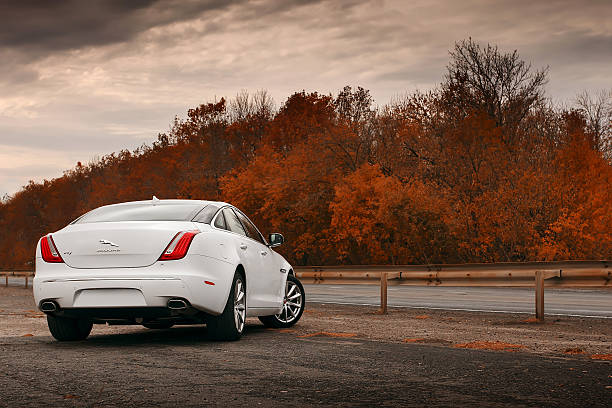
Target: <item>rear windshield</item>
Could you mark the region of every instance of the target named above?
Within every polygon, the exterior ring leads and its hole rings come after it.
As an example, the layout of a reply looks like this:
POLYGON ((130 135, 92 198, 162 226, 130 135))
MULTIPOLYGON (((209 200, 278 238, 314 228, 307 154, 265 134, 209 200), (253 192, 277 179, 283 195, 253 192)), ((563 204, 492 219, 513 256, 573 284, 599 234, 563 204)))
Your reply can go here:
POLYGON ((129 221, 191 221, 196 214, 203 208, 203 204, 192 204, 126 204, 101 207, 93 210, 74 221, 72 224, 106 222, 129 221))

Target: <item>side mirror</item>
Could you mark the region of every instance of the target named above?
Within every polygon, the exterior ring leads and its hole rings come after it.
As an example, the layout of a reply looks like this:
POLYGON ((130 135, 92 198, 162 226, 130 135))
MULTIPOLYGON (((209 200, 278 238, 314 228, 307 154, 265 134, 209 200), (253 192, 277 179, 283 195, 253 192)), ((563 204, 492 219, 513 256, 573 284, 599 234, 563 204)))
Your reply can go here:
POLYGON ((269 235, 268 241, 268 245, 271 249, 272 248, 279 246, 284 243, 284 238, 282 234, 278 233, 272 233, 270 234, 269 235))

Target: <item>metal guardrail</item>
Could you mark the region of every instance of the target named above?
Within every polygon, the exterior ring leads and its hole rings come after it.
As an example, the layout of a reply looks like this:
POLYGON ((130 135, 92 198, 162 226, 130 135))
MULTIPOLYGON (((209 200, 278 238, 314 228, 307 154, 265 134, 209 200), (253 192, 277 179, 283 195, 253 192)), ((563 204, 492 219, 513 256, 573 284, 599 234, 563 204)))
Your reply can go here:
MULTIPOLYGON (((612 260, 594 261, 529 262, 523 263, 459 264, 405 265, 351 265, 329 266, 299 266, 294 268, 297 276, 305 283, 354 284, 378 284, 382 273, 387 273, 389 285, 460 286, 508 286, 529 287, 534 285, 535 271, 544 271, 545 286, 558 287, 593 287, 612 286, 612 260)), ((5 284, 8 285, 8 277, 24 277, 26 283, 35 273, 31 270, 0 270, 0 277, 5 276, 5 284)))
POLYGON ((5 276, 5 287, 8 287, 9 277, 23 277, 25 281, 25 287, 28 288, 30 278, 34 276, 34 271, 30 270, 0 270, 0 277, 5 276))
POLYGON ((545 262, 443 265, 363 266, 318 266, 294 268, 297 276, 305 283, 348 284, 380 284, 380 313, 387 314, 387 285, 456 286, 482 286, 535 287, 535 316, 537 321, 544 322, 544 287, 612 287, 612 261, 568 261, 566 262, 545 262))
MULTIPOLYGON (((608 260, 594 261, 531 262, 521 263, 459 264, 406 265, 316 266, 294 267, 295 274, 305 283, 348 284, 380 284, 381 299, 380 304, 380 313, 387 313, 387 285, 454 286, 482 286, 535 287, 535 302, 536 318, 540 321, 544 321, 544 287, 612 287, 612 261, 608 260)), ((35 273, 30 270, 16 270, 4 271, 0 270, 0 276, 5 276, 5 285, 8 286, 9 277, 24 277, 26 289, 28 286, 28 281, 35 273)))
POLYGON ((530 287, 534 285, 536 271, 544 271, 545 286, 556 287, 593 287, 612 286, 612 261, 604 260, 600 261, 529 262, 523 263, 461 264, 406 265, 336 266, 320 266, 294 267, 296 274, 304 283, 349 284, 378 284, 382 273, 387 273, 389 285, 450 286, 485 286, 530 287))

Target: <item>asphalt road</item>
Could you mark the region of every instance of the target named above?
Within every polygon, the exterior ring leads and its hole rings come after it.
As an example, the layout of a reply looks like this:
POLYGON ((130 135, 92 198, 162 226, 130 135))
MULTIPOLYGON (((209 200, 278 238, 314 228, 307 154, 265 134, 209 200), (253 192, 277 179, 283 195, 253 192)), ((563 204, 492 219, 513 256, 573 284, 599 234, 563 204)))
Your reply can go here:
MULTIPOLYGON (((453 310, 499 312, 534 313, 534 289, 528 288, 465 287, 388 286, 388 305, 402 307, 453 310)), ((604 289, 559 289, 545 288, 545 314, 556 315, 605 317, 612 318, 612 290, 608 288, 604 289)), ((380 288, 376 285, 334 285, 313 284, 305 286, 308 301, 327 303, 367 305, 380 305, 380 288)))
POLYGON ((354 338, 347 339, 320 337, 301 338, 292 333, 264 329, 261 325, 249 325, 247 334, 240 342, 216 343, 203 340, 206 327, 190 327, 145 331, 138 329, 124 334, 94 335, 84 342, 58 343, 47 337, 0 337, 0 406, 225 406, 339 406, 352 407, 361 406, 446 407, 455 406, 512 407, 608 407, 612 397, 612 366, 611 362, 542 357, 529 354, 460 349, 427 345, 378 342, 354 338))

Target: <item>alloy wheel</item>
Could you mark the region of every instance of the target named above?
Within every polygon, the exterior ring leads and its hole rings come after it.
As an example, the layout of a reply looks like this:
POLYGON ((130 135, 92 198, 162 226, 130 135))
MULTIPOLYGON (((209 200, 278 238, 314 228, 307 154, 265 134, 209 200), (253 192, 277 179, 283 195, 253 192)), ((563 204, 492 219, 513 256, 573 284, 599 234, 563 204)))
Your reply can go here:
POLYGON ((294 281, 287 280, 285 294, 283 302, 283 307, 280 313, 276 315, 276 318, 283 323, 292 323, 299 315, 300 311, 303 306, 303 297, 300 289, 294 281))
POLYGON ((246 299, 243 282, 239 277, 235 282, 234 293, 234 313, 235 325, 236 329, 240 334, 243 331, 245 322, 246 312, 246 299))

